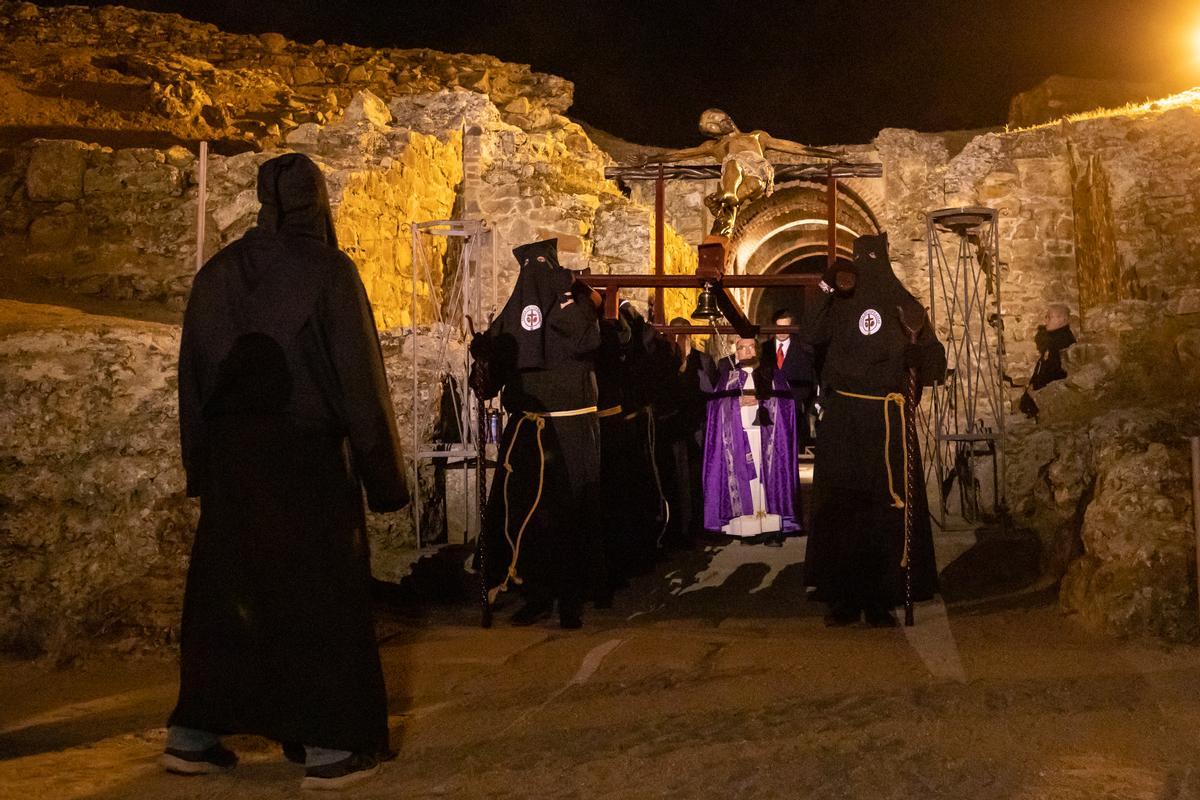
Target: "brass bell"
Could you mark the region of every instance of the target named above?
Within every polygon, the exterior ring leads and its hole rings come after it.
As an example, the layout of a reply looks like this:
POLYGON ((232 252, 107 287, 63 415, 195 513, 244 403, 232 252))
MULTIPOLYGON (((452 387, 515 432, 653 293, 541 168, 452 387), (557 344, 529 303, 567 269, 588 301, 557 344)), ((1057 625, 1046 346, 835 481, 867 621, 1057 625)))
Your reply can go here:
POLYGON ((711 284, 705 283, 701 292, 698 297, 696 308, 690 316, 694 319, 707 320, 711 321, 719 319, 723 316, 717 305, 716 298, 712 290, 711 284))

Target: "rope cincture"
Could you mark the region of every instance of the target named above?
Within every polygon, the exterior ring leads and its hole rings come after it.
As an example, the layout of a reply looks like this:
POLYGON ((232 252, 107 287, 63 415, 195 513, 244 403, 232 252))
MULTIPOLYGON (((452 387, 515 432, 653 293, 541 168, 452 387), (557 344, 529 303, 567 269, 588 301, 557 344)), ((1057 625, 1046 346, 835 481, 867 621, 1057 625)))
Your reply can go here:
MULTIPOLYGON (((894 486, 894 477, 890 459, 890 448, 891 442, 889 404, 895 404, 900 413, 902 432, 907 431, 907 404, 904 394, 893 392, 883 396, 861 394, 837 390, 837 394, 847 397, 882 402, 885 426, 884 459, 887 473, 888 490, 892 500, 892 507, 899 509, 909 509, 911 504, 910 489, 907 478, 909 471, 909 450, 907 444, 907 436, 903 447, 904 496, 899 495, 894 486)), ((909 537, 905 537, 904 548, 900 564, 901 568, 907 568, 909 559, 909 537)))
POLYGON ((663 519, 659 534, 656 539, 656 548, 662 548, 664 538, 670 519, 670 505, 664 491, 657 463, 656 442, 656 422, 654 405, 646 406, 645 411, 647 415, 647 435, 650 460, 653 475, 660 502, 660 509, 663 519))
POLYGON ((622 406, 619 404, 611 407, 599 410, 596 413, 598 418, 605 418, 621 414, 625 411, 622 406))
POLYGON ((578 416, 598 412, 596 405, 576 409, 552 412, 523 412, 515 427, 502 463, 505 473, 503 485, 504 519, 504 534, 512 552, 512 558, 504 579, 499 585, 488 590, 488 601, 491 605, 500 594, 508 589, 511 584, 520 585, 524 582, 518 573, 517 568, 524 533, 540 503, 544 486, 545 453, 542 438, 542 434, 548 418, 561 418, 578 416), (527 421, 533 422, 536 427, 536 440, 539 456, 538 481, 535 497, 518 530, 515 539, 510 534, 509 494, 508 492, 509 480, 513 472, 510 458, 522 426, 527 421))

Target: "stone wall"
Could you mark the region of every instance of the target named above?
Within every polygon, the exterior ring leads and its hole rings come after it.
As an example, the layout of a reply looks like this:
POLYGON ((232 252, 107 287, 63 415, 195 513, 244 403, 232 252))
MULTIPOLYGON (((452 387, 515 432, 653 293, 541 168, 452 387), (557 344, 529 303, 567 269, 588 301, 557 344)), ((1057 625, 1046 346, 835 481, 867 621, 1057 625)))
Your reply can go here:
MULTIPOLYGON (((72 293, 110 300, 134 300, 182 311, 195 269, 197 181, 196 158, 184 148, 119 150, 75 141, 35 140, 12 151, 0 183, 8 200, 0 210, 0 257, 6 271, 26 282, 48 283, 72 293)), ((411 322, 411 255, 407 227, 410 222, 451 216, 461 180, 461 135, 453 130, 440 139, 416 132, 390 129, 354 112, 354 105, 342 121, 324 128, 314 125, 308 149, 326 172, 341 246, 356 259, 382 328, 411 322)), ((211 255, 254 225, 258 207, 255 186, 258 165, 277 153, 247 153, 229 157, 213 155, 209 162, 205 255, 211 255)), ((439 283, 443 251, 430 253, 433 283, 439 283)), ((427 304, 435 290, 425 281, 417 293, 427 304)), ((382 104, 376 97, 363 93, 357 102, 382 104)), ((428 323, 433 317, 427 305, 417 320, 428 323)))
MULTIPOLYGON (((172 642, 177 634, 184 576, 199 504, 184 497, 184 477, 179 455, 175 373, 179 343, 179 326, 92 315, 65 308, 0 300, 0 423, 8 433, 0 443, 0 649, 69 657, 86 637, 172 642)), ((424 411, 439 404, 441 387, 436 378, 445 358, 461 358, 461 349, 452 345, 444 352, 429 345, 436 332, 419 327, 417 404, 412 403, 412 333, 382 335, 382 345, 400 429, 428 438, 436 416, 424 411)), ((414 540, 412 514, 367 514, 375 576, 396 582, 404 573, 414 540)), ((427 503, 422 518, 426 530, 437 530, 444 523, 441 504, 427 503)), ((433 466, 422 466, 419 481, 424 493, 433 496, 433 466)))
POLYGON ((184 497, 184 478, 178 461, 175 369, 180 330, 174 326, 84 315, 67 309, 0 301, 0 424, 6 432, 0 446, 0 648, 69 655, 83 635, 132 634, 161 642, 177 624, 188 547, 197 516, 195 505, 184 497))

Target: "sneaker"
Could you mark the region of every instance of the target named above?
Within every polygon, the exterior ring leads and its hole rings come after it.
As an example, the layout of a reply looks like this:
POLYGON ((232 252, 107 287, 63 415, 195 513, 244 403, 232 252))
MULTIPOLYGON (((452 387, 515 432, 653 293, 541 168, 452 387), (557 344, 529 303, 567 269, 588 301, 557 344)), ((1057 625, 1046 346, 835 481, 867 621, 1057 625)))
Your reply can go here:
POLYGON ((529 626, 550 616, 553 608, 553 603, 544 601, 529 601, 511 616, 511 624, 515 626, 529 626))
POLYGON ((322 766, 306 768, 304 777, 301 782, 300 789, 323 790, 337 790, 366 780, 378 773, 381 767, 377 759, 370 755, 362 753, 355 753, 340 761, 322 766))
POLYGON ((218 743, 202 751, 167 748, 160 757, 159 763, 168 772, 180 775, 195 775, 227 772, 233 769, 239 761, 237 755, 218 743))

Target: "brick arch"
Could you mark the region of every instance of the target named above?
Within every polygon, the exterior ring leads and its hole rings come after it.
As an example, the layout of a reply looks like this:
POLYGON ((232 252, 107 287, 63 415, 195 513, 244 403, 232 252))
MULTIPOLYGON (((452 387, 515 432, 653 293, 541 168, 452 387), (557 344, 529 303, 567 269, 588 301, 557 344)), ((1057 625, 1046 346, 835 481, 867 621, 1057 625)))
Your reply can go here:
MULTIPOLYGON (((735 271, 748 274, 761 274, 779 271, 801 256, 828 252, 828 228, 825 186, 821 182, 798 181, 777 187, 771 196, 754 203, 744 211, 731 239, 735 262, 735 271)), ((839 257, 850 257, 853 240, 860 235, 880 232, 878 221, 862 194, 871 189, 861 181, 839 183, 837 250, 839 257)))

